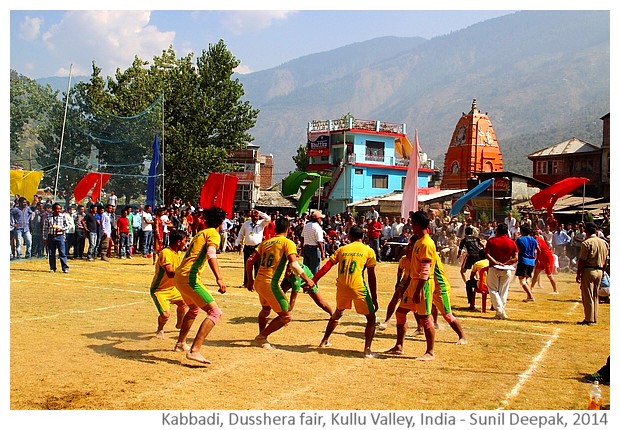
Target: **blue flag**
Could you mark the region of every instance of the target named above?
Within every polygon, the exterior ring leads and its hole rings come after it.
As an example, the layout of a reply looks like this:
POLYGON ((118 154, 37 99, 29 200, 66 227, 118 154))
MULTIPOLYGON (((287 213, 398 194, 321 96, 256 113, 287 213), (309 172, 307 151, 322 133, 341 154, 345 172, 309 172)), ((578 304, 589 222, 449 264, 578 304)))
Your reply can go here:
POLYGON ((460 212, 460 211, 468 201, 477 196, 483 192, 490 187, 490 186, 494 181, 494 177, 481 183, 468 192, 460 198, 455 202, 453 204, 451 209, 450 216, 454 216, 460 212))
POLYGON ((156 207, 156 177, 157 167, 159 163, 160 159, 159 147, 158 140, 158 136, 156 133, 152 147, 153 149, 153 155, 149 169, 147 184, 146 197, 146 204, 151 205, 151 207, 156 207))

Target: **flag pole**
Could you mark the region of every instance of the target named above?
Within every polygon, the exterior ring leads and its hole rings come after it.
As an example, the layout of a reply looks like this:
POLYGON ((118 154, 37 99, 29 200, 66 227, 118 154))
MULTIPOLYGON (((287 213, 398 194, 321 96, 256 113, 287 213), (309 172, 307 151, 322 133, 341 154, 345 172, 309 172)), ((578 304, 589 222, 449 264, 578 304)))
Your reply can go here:
POLYGON ((581 221, 582 223, 584 222, 585 208, 585 181, 583 184, 582 201, 582 217, 581 221))
POLYGON ((54 203, 58 202, 57 201, 57 194, 59 173, 64 136, 66 120, 67 113, 68 107, 68 100, 71 80, 72 64, 70 66, 68 81, 66 97, 64 113, 63 118, 61 134, 59 151, 57 167, 55 182, 54 187, 54 203))

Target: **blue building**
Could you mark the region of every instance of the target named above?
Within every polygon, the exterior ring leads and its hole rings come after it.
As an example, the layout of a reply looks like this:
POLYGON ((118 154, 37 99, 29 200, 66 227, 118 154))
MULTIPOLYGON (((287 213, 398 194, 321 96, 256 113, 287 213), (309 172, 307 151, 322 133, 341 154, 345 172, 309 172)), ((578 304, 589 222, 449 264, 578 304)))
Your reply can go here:
MULTIPOLYGON (((413 152, 412 145, 407 138, 405 124, 388 123, 375 120, 361 120, 348 116, 335 120, 313 121, 308 124, 307 148, 309 159, 309 171, 331 172, 331 179, 320 191, 321 206, 332 214, 343 212, 348 204, 366 198, 403 190, 410 158, 413 152)), ((421 154, 421 166, 418 170, 418 188, 428 187, 434 172, 434 163, 426 159, 426 154, 421 154)))

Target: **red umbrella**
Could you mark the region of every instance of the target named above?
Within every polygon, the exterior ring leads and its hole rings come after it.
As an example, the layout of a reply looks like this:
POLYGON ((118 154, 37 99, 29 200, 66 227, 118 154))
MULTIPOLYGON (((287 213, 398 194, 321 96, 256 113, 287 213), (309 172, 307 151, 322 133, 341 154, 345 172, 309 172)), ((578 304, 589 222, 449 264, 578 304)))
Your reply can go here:
POLYGON ((562 197, 582 186, 590 181, 588 178, 576 177, 569 177, 554 184, 538 192, 530 198, 535 210, 546 209, 550 217, 553 210, 552 209, 557 200, 562 197))

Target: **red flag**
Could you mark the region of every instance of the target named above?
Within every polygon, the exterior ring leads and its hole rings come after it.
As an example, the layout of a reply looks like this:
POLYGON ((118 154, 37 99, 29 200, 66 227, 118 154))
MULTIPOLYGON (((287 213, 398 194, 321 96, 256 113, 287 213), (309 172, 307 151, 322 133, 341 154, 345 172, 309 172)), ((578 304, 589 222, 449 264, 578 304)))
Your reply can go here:
POLYGON ((205 209, 213 207, 219 207, 226 211, 228 216, 232 216, 232 212, 238 181, 238 176, 230 175, 219 173, 210 173, 205 182, 202 188, 200 198, 200 206, 205 209))
POLYGON ((409 162, 403 193, 403 198, 401 204, 401 216, 406 220, 409 215, 409 211, 418 211, 418 171, 420 164, 420 148, 417 129, 415 129, 413 149, 409 162))
POLYGON ((548 215, 551 216, 553 207, 557 200, 562 197, 582 186, 590 181, 588 178, 576 177, 569 177, 558 182, 538 192, 531 197, 531 201, 534 209, 539 210, 544 208, 547 209, 548 215))
POLYGON ((88 194, 88 193, 92 188, 91 201, 97 201, 103 187, 112 175, 108 173, 90 172, 84 176, 76 186, 74 190, 74 195, 76 202, 81 202, 88 194))

